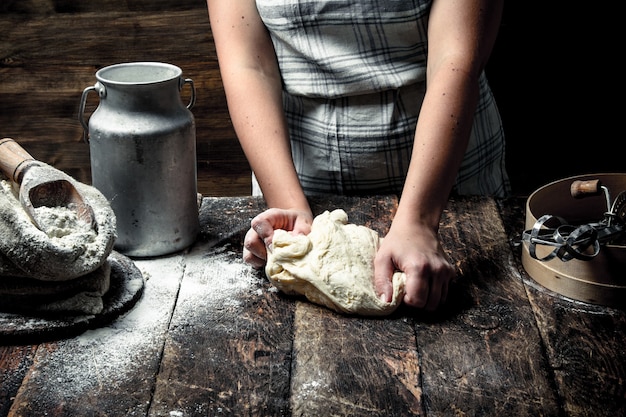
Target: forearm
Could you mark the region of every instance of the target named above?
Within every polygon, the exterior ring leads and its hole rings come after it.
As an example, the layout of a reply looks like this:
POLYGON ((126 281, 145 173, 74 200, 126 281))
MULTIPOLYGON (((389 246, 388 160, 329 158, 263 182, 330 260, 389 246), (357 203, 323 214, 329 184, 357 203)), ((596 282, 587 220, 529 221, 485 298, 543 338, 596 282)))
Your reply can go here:
MULTIPOLYGON (((478 90, 477 79, 467 76, 439 74, 433 76, 429 85, 416 128, 414 146, 411 161, 396 218, 415 224, 421 224, 436 230, 442 212, 445 207, 455 180, 468 143, 477 99, 478 90)), ((455 72, 453 68, 441 68, 442 72, 455 72)))
POLYGON ((478 98, 478 81, 490 54, 497 34, 502 10, 502 0, 467 0, 460 3, 454 0, 434 0, 429 20, 428 37, 427 90, 417 124, 412 158, 398 212, 399 218, 413 223, 425 225, 436 231, 442 211, 446 204, 468 144, 478 98))
POLYGON ((282 102, 281 79, 272 42, 258 14, 254 0, 239 0, 235 2, 220 0, 207 0, 210 20, 231 119, 244 152, 259 182, 265 198, 270 207, 285 208, 308 209, 308 204, 300 186, 292 161, 287 127, 285 122, 282 102))
POLYGON ((263 192, 266 201, 269 207, 285 208, 308 209, 308 204, 299 183, 291 156, 288 131, 283 114, 279 80, 269 79, 253 70, 243 70, 233 74, 233 79, 225 82, 229 110, 238 139, 263 192))

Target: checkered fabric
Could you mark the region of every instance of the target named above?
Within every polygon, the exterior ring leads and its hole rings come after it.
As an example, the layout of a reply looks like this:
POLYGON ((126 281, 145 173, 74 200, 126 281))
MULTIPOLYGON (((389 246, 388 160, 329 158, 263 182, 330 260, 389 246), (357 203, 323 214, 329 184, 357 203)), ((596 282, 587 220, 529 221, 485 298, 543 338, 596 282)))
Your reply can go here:
MULTIPOLYGON (((284 85, 284 106, 290 130, 293 157, 302 186, 308 195, 333 194, 356 195, 401 193, 411 154, 416 124, 425 92, 428 17, 431 1, 295 0, 257 0, 257 8, 270 33, 277 54, 284 85)), ((483 73, 480 80, 480 98, 468 148, 457 178, 454 191, 460 194, 472 194, 504 196, 509 192, 509 183, 504 166, 504 135, 500 117, 486 78, 483 73)))

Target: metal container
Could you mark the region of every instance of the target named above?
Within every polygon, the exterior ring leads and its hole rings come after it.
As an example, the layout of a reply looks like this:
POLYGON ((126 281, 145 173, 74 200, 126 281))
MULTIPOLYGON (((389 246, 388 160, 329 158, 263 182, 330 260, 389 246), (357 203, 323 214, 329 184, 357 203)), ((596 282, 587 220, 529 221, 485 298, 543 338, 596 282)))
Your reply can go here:
POLYGON ((138 62, 113 65, 101 69, 95 73, 97 82, 83 91, 80 104, 79 116, 90 150, 92 185, 103 193, 110 203, 117 219, 117 238, 114 249, 129 256, 144 257, 164 255, 184 249, 195 241, 199 228, 196 155, 195 121, 190 110, 195 102, 195 90, 192 79, 182 78, 182 70, 174 65, 156 62, 138 62), (88 95, 93 91, 99 95, 99 104, 87 122, 84 114, 88 95), (181 91, 186 84, 191 87, 191 97, 187 106, 182 102, 181 91))

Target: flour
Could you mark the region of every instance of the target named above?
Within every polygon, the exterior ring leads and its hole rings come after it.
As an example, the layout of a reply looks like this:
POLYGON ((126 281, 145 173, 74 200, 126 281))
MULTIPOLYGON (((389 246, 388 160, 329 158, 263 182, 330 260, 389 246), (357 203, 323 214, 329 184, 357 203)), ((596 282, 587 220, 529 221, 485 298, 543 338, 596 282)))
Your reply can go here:
POLYGON ((253 297, 262 295, 264 290, 263 286, 267 281, 242 260, 241 255, 231 250, 227 247, 209 248, 203 245, 197 245, 186 256, 189 261, 185 274, 185 284, 181 289, 178 300, 177 312, 182 318, 209 316, 226 309, 233 311, 247 307, 243 303, 253 297), (205 290, 210 287, 210 291, 205 290))
POLYGON ((97 240, 98 234, 92 225, 79 217, 75 210, 68 207, 59 206, 53 207, 42 206, 35 209, 35 213, 39 227, 44 233, 60 247, 69 249, 76 248, 80 248, 84 251, 82 255, 86 263, 93 263, 93 257, 100 256, 102 249, 98 246, 102 243, 97 240))
POLYGON ((58 206, 52 207, 42 206, 34 209, 35 216, 40 229, 52 239, 57 239, 60 244, 69 246, 73 246, 77 244, 89 244, 94 242, 97 235, 91 224, 79 218, 75 210, 68 207, 58 206))
MULTIPOLYGON (((0 219, 0 279, 4 276, 27 277, 47 281, 62 281, 72 279, 94 271, 103 264, 112 250, 116 235, 116 219, 108 201, 98 190, 93 187, 71 180, 73 184, 85 201, 93 210, 96 228, 78 218, 77 213, 67 207, 35 207, 35 214, 42 230, 36 227, 22 206, 17 195, 9 181, 3 180, 0 183, 0 211, 3 215, 0 219)), ((41 167, 31 167, 28 172, 37 169, 41 167)))
POLYGON ((66 236, 71 235, 76 232, 86 232, 92 234, 95 238, 95 232, 89 224, 83 220, 79 219, 77 213, 68 207, 57 206, 55 207, 42 206, 34 209, 35 216, 40 227, 50 238, 62 238, 66 236))
MULTIPOLYGON (((147 281, 142 296, 130 311, 106 326, 87 331, 73 338, 61 340, 51 345, 43 345, 39 350, 34 372, 27 383, 40 387, 45 399, 54 404, 67 403, 70 410, 76 402, 102 395, 119 395, 118 402, 128 402, 129 408, 127 415, 147 415, 141 403, 134 403, 133 398, 142 397, 148 398, 153 381, 145 378, 155 378, 158 372, 159 360, 162 354, 168 327, 179 290, 185 264, 179 254, 155 259, 132 261, 147 281)), ((82 404, 80 410, 90 409, 88 405, 82 404)), ((103 410, 98 410, 94 415, 102 415, 103 410)))

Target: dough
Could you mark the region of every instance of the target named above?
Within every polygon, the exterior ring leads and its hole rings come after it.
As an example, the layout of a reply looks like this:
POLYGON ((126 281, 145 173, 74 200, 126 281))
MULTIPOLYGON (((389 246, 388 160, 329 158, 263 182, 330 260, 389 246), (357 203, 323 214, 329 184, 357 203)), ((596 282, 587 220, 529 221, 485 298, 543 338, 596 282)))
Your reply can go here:
POLYGON ((265 271, 268 278, 275 287, 287 294, 303 295, 310 301, 341 313, 369 316, 378 316, 390 314, 397 309, 404 295, 405 274, 397 271, 393 277, 393 297, 390 303, 383 302, 376 294, 374 286, 374 258, 382 240, 376 232, 366 227, 348 223, 348 217, 344 210, 338 209, 331 212, 327 211, 314 218, 310 235, 295 235, 283 230, 275 230, 272 246, 268 252, 268 258, 265 271))

